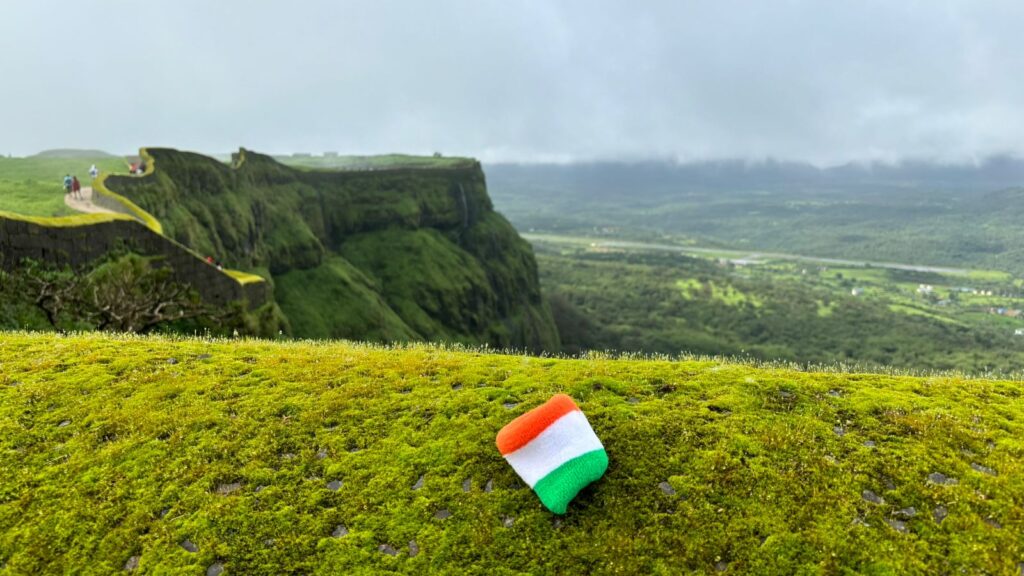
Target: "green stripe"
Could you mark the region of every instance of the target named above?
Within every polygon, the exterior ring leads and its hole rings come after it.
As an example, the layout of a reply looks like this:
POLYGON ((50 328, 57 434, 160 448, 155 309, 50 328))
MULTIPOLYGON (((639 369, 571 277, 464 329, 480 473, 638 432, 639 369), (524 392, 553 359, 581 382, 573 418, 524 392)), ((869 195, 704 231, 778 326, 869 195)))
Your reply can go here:
POLYGON ((605 449, 599 449, 581 455, 566 462, 537 482, 534 489, 542 502, 550 511, 556 514, 564 514, 570 501, 585 487, 602 477, 608 466, 608 458, 605 449))

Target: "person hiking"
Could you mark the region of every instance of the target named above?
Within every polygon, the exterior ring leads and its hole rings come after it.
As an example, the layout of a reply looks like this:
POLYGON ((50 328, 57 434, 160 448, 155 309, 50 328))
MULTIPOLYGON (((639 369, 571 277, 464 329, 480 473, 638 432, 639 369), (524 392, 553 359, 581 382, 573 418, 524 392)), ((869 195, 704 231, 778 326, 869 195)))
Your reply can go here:
POLYGON ((83 197, 81 191, 81 185, 76 175, 72 179, 72 195, 80 199, 84 198, 83 197))
POLYGON ((72 178, 70 174, 65 176, 63 183, 65 194, 70 194, 72 190, 72 178))
POLYGON ((93 164, 90 169, 89 172, 90 175, 92 180, 95 180, 97 177, 99 172, 95 164, 93 164))

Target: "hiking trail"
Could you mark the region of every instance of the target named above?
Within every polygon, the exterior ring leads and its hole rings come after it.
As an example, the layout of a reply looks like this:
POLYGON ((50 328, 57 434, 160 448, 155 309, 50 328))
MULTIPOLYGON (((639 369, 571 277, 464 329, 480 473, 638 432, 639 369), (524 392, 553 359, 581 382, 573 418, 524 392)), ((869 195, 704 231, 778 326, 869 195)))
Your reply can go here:
POLYGON ((73 210, 85 213, 116 213, 106 208, 94 204, 92 200, 93 195, 93 191, 92 187, 82 187, 81 192, 82 198, 74 197, 67 193, 64 198, 65 204, 73 210))

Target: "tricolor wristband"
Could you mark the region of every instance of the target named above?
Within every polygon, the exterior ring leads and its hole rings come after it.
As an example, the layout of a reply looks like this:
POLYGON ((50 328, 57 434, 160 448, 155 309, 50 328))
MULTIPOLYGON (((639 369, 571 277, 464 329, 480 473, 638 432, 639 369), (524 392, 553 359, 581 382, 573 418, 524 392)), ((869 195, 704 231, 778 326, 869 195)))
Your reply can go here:
POLYGON ((559 393, 542 405, 518 417, 500 430, 496 440, 498 449, 524 482, 534 490, 546 508, 556 514, 565 514, 568 505, 580 490, 601 477, 608 467, 607 453, 584 415, 569 396, 559 393))

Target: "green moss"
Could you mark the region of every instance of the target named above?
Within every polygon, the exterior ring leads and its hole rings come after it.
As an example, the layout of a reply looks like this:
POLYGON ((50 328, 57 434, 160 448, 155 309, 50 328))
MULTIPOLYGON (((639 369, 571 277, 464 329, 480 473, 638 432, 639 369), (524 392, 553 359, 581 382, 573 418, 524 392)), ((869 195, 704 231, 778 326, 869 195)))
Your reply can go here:
POLYGON ((91 225, 119 220, 133 220, 131 217, 119 214, 106 214, 102 213, 92 214, 79 214, 67 216, 46 217, 30 216, 15 213, 0 211, 0 218, 28 222, 39 226, 50 227, 74 227, 91 225))
MULTIPOLYGON (((93 193, 107 197, 121 204, 137 219, 158 234, 163 234, 163 229, 161 223, 150 214, 126 198, 119 194, 113 192, 107 188, 106 183, 108 175, 103 174, 93 182, 93 193)), ((152 168, 147 168, 151 173, 152 168)))
POLYGON ((236 270, 225 269, 224 273, 237 280, 241 284, 246 284, 264 282, 264 278, 258 275, 248 273, 236 270))
POLYGON ((396 349, 347 344, 6 334, 0 341, 0 561, 10 573, 115 573, 134 555, 144 573, 200 573, 217 560, 231 573, 659 574, 710 573, 726 565, 729 573, 1013 574, 1024 557, 1024 422, 1020 382, 791 371, 699 359, 675 362, 594 357, 572 360, 489 354, 424 346, 396 349), (493 445, 496 432, 507 422, 562 390, 574 396, 605 445, 610 461, 606 476, 578 496, 560 523, 517 478, 493 445), (957 479, 948 485, 927 480, 935 472, 957 479), (198 546, 196 554, 180 548, 186 538, 198 546), (377 551, 385 543, 399 552, 393 557, 377 551), (864 490, 878 494, 880 505, 864 499, 864 490), (941 505, 948 515, 939 523, 933 513, 941 505), (331 536, 343 524, 348 535, 331 536))

